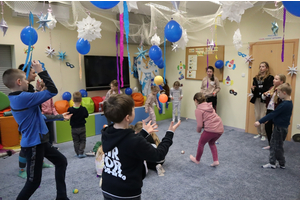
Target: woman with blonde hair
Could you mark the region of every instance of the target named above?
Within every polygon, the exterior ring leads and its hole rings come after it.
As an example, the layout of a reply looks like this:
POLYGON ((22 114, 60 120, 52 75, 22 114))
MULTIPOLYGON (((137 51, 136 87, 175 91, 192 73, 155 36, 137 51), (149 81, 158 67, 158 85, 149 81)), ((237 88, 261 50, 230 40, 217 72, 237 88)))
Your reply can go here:
MULTIPOLYGON (((260 63, 259 67, 259 71, 257 75, 253 78, 253 81, 251 89, 253 94, 253 96, 250 101, 250 102, 254 104, 255 120, 257 121, 266 115, 266 105, 265 100, 262 99, 262 94, 269 90, 273 85, 273 81, 274 77, 270 74, 269 68, 269 64, 265 61, 260 63)), ((254 138, 259 138, 260 136, 262 141, 265 141, 266 131, 265 133, 265 128, 264 123, 257 127, 257 129, 258 135, 254 136, 254 138)))

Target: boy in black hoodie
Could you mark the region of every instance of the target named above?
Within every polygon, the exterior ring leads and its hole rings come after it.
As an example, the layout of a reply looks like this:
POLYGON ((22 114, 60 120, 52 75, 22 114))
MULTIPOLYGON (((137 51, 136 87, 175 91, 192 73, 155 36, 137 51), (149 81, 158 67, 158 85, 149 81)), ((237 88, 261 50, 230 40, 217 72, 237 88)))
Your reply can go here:
POLYGON ((111 96, 107 102, 106 100, 103 107, 106 118, 116 123, 110 125, 102 130, 102 144, 105 155, 104 164, 105 164, 102 175, 102 187, 103 195, 105 200, 112 199, 132 199, 136 200, 141 199, 142 177, 143 164, 144 160, 155 162, 163 160, 172 144, 172 140, 174 132, 180 124, 180 121, 175 125, 171 122, 169 129, 159 145, 156 149, 144 138, 150 133, 148 132, 156 131, 156 124, 151 125, 151 121, 146 125, 143 121, 143 129, 138 135, 131 129, 127 129, 129 125, 133 121, 135 116, 134 103, 133 99, 127 95, 123 94, 117 94, 111 96))

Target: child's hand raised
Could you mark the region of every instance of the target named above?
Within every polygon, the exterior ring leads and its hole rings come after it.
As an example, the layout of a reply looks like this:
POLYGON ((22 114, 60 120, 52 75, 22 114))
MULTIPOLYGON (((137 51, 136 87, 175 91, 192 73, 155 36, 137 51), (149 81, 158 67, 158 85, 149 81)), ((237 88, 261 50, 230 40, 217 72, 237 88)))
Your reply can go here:
POLYGON ((177 124, 174 125, 174 123, 172 120, 171 122, 168 130, 171 130, 172 132, 176 132, 175 131, 179 126, 181 122, 181 121, 180 119, 177 123, 177 124))
POLYGON ((147 125, 143 119, 142 123, 143 121, 143 128, 149 133, 154 132, 158 132, 158 128, 157 130, 158 127, 156 123, 151 125, 152 120, 151 119, 147 125))
POLYGON ((42 66, 39 62, 40 61, 33 60, 31 64, 32 68, 34 69, 36 73, 39 73, 43 71, 42 66))

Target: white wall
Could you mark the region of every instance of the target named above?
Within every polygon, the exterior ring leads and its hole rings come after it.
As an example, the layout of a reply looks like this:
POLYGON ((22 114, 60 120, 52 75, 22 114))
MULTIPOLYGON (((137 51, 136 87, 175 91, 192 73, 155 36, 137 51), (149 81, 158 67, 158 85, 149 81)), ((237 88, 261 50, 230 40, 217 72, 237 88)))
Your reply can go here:
MULTIPOLYGON (((256 12, 258 8, 253 8, 246 11, 242 18, 240 25, 235 22, 231 22, 227 20, 224 29, 220 27, 217 28, 217 45, 225 45, 225 61, 234 59, 237 66, 235 70, 229 70, 226 66, 224 69, 224 79, 229 75, 234 82, 233 86, 226 86, 221 82, 221 90, 218 95, 218 102, 217 111, 223 121, 224 125, 245 129, 246 111, 246 106, 249 99, 247 96, 248 80, 248 67, 245 63, 243 58, 239 56, 232 42, 233 35, 236 29, 239 27, 242 35, 243 47, 239 51, 249 54, 248 43, 261 41, 258 39, 272 35, 271 24, 275 19, 266 13, 262 13, 262 11, 256 12), (233 89, 239 94, 236 96, 229 94, 229 89, 233 89), (241 77, 242 73, 245 73, 245 78, 241 77)), ((184 99, 183 97, 182 103, 181 116, 195 119, 194 111, 195 109, 192 100, 194 94, 200 91, 201 81, 184 79, 180 81, 183 85, 184 99)), ((167 71, 166 75, 170 86, 176 80, 178 80, 178 71, 176 68, 180 61, 186 64, 185 57, 185 51, 181 50, 174 51, 169 47, 167 50, 167 71)), ((300 87, 299 74, 296 78, 296 88, 292 88, 296 91, 294 101, 293 120, 292 135, 300 131, 296 129, 296 125, 300 123, 300 115, 298 115, 300 108, 299 104, 300 100, 300 92, 298 88, 300 87)), ((211 40, 212 34, 209 28, 208 29, 195 34, 188 33, 190 36, 199 38, 199 41, 189 41, 188 47, 199 46, 206 46, 206 40, 209 39, 211 40)), ((300 29, 299 24, 286 23, 285 39, 299 39, 299 33, 300 29)), ((282 36, 282 21, 276 20, 279 25, 279 36, 282 36)), ((298 59, 300 54, 300 50, 298 48, 298 59)))

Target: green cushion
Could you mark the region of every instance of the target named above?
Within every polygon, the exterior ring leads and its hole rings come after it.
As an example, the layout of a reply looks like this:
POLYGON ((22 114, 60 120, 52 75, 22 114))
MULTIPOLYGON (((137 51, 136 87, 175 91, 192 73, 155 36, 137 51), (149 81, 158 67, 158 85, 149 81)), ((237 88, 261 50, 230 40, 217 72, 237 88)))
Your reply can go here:
MULTIPOLYGON (((56 121, 56 133, 57 143, 61 143, 74 140, 72 138, 70 122, 68 121, 56 121)), ((86 118, 86 125, 85 123, 86 129, 86 137, 94 136, 95 134, 95 116, 90 114, 88 118, 86 118)))
POLYGON ((171 119, 172 117, 172 102, 169 102, 168 104, 168 108, 166 108, 166 103, 163 104, 165 110, 165 114, 159 114, 159 111, 156 106, 154 106, 154 110, 156 117, 156 121, 159 121, 167 119, 171 119))
POLYGON ((94 101, 89 97, 83 97, 82 100, 81 105, 87 109, 89 114, 93 113, 94 111, 94 101))
POLYGON ((10 106, 10 102, 8 96, 2 92, 0 92, 0 110, 2 110, 10 106))

